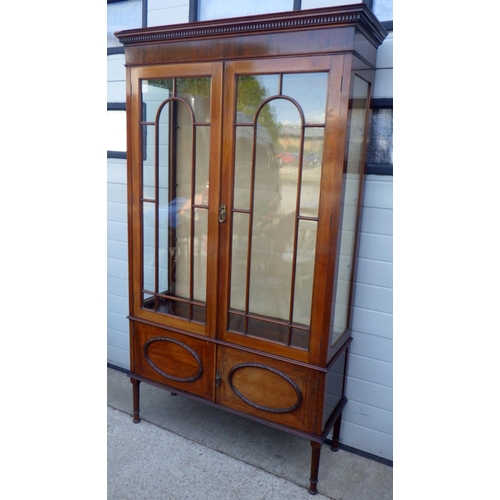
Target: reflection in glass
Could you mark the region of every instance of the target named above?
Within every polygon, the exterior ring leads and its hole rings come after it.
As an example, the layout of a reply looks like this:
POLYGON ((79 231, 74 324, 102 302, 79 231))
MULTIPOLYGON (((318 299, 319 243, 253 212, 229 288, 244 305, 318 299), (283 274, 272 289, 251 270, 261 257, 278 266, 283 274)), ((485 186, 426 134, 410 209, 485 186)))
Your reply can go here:
MULTIPOLYGON (((272 75, 263 75, 241 76, 238 78, 237 89, 237 122, 252 122, 259 106, 268 98, 277 95, 279 91, 279 74, 272 75)), ((267 123, 272 122, 272 117, 265 112, 261 116, 261 120, 267 123)))
POLYGON ((148 291, 144 307, 192 321, 205 322, 206 280, 206 253, 208 222, 208 183, 210 124, 210 78, 202 78, 147 80, 142 81, 143 112, 142 123, 147 133, 142 136, 146 143, 146 153, 143 163, 143 216, 144 220, 143 257, 144 266, 143 289, 148 291))
POLYGON ((292 98, 299 102, 303 110, 306 124, 324 124, 325 120, 326 101, 327 95, 328 73, 298 73, 296 74, 289 74, 283 75, 283 94, 292 98))
POLYGON ((336 277, 334 283, 334 293, 330 345, 341 335, 347 327, 348 315, 348 301, 351 282, 352 270, 354 263, 354 248, 357 212, 360 183, 363 165, 363 152, 369 84, 355 75, 352 98, 349 111, 347 156, 346 160, 347 168, 343 175, 342 197, 341 208, 342 212, 339 229, 337 252, 336 277))
POLYGON ((143 150, 145 150, 145 156, 143 162, 143 195, 145 199, 155 199, 155 182, 156 178, 155 173, 155 150, 157 147, 159 158, 159 166, 160 172, 159 178, 162 183, 162 188, 167 188, 166 180, 169 178, 162 172, 167 168, 168 160, 169 134, 164 132, 169 130, 169 112, 162 112, 158 118, 158 125, 162 130, 158 136, 158 144, 155 143, 155 123, 157 111, 163 102, 173 96, 168 87, 172 88, 172 78, 169 86, 164 79, 161 86, 159 81, 152 80, 151 83, 147 80, 142 80, 141 85, 143 100, 143 110, 142 123, 143 133, 142 137, 146 144, 143 150))

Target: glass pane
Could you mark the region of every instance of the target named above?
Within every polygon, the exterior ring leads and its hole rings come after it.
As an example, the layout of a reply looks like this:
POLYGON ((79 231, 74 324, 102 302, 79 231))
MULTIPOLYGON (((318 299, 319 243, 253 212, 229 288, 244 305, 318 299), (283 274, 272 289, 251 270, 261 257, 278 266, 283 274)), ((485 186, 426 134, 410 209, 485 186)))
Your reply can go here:
POLYGON ((229 314, 229 330, 240 333, 245 333, 245 319, 243 315, 239 314, 229 314))
POLYGON ((190 270, 192 248, 191 243, 191 231, 192 217, 194 210, 192 197, 193 179, 193 160, 192 155, 193 139, 193 122, 190 108, 184 103, 176 102, 175 157, 175 168, 172 172, 172 183, 175 187, 175 192, 171 195, 175 206, 179 207, 177 223, 170 247, 170 254, 175 256, 172 267, 175 271, 175 280, 171 287, 171 294, 188 299, 191 293, 190 280, 191 275, 190 270))
POLYGON ((162 79, 158 80, 141 80, 141 88, 143 104, 142 109, 142 121, 151 123, 154 122, 159 107, 164 101, 172 96, 171 89, 173 85, 173 79, 162 79))
POLYGON ((206 279, 207 247, 208 217, 208 209, 197 208, 195 212, 195 229, 193 247, 193 299, 200 301, 206 301, 206 288, 207 284, 206 279))
POLYGON ((236 128, 235 158, 234 163, 234 199, 233 204, 235 209, 241 209, 250 210, 250 193, 252 166, 253 138, 253 127, 240 127, 236 128))
POLYGON ((324 128, 305 128, 303 159, 302 181, 300 205, 300 215, 310 217, 318 217, 318 212, 323 153, 324 135, 324 128))
POLYGON ((246 287, 247 263, 248 244, 249 216, 247 213, 241 213, 235 212, 233 216, 232 235, 231 278, 230 309, 245 311, 246 287))
POLYGON ((309 330, 297 328, 291 328, 291 345, 294 347, 305 349, 307 350, 309 346, 309 330))
POLYGON ((158 211, 158 224, 145 231, 144 259, 145 277, 153 276, 151 292, 156 293, 156 303, 149 305, 159 311, 193 321, 204 322, 206 291, 208 189, 210 145, 210 78, 146 80, 142 81, 143 103, 143 127, 147 127, 147 153, 143 163, 143 194, 152 203, 145 203, 152 212, 158 211), (152 269, 146 266, 146 259, 150 260, 153 253, 152 269))
MULTIPOLYGON (((155 121, 157 113, 160 107, 165 101, 171 97, 171 93, 168 89, 168 82, 165 80, 143 80, 141 83, 143 101, 142 108, 143 113, 142 120, 150 125, 143 125, 143 140, 146 144, 142 146, 145 153, 143 160, 143 196, 147 199, 155 199, 155 161, 156 153, 158 156, 160 186, 164 188, 168 186, 168 175, 164 171, 168 169, 169 140, 169 133, 170 107, 168 103, 163 108, 158 118, 159 138, 158 144, 155 143, 155 121)), ((172 81, 170 78, 170 87, 172 81)))
POLYGON ((317 221, 300 220, 299 225, 297 243, 297 251, 295 281, 294 306, 293 321, 299 324, 306 325, 310 325, 310 319, 312 300, 312 294, 315 254, 316 245, 317 221))
POLYGON ((328 73, 300 73, 296 74, 287 74, 283 75, 283 87, 282 91, 283 95, 292 97, 299 103, 303 110, 306 124, 324 124, 325 120, 326 99, 327 95, 328 73))
POLYGON ((195 126, 196 136, 196 159, 195 182, 195 204, 200 205, 208 205, 209 188, 209 171, 210 149, 210 126, 195 126))
POLYGON ((337 252, 337 273, 334 285, 334 295, 331 344, 347 329, 349 288, 354 257, 354 247, 357 211, 360 181, 363 166, 362 163, 369 84, 355 75, 349 117, 349 139, 347 153, 347 169, 343 176, 342 213, 339 230, 337 252))
POLYGON ((156 289, 155 284, 155 230, 156 226, 155 219, 155 205, 152 203, 143 203, 143 289, 153 293, 156 289))
POLYGON ((234 183, 233 228, 233 243, 231 261, 231 313, 229 317, 229 328, 233 331, 305 349, 309 347, 309 337, 319 197, 322 162, 327 83, 328 73, 300 74, 243 75, 238 78, 234 183), (309 120, 309 126, 303 122, 304 111, 309 120), (318 94, 311 97, 311 85, 318 94))
POLYGON ((151 138, 154 139, 154 126, 142 125, 143 132, 143 140, 146 141, 146 149, 147 153, 143 160, 143 170, 142 174, 143 188, 143 198, 151 200, 155 200, 155 165, 154 142, 150 144, 151 138))
POLYGON ((263 101, 270 97, 277 95, 279 91, 279 75, 276 74, 272 75, 260 75, 242 76, 238 77, 237 90, 237 123, 253 123, 254 117, 257 110, 263 101))
POLYGON ((206 306, 193 305, 192 308, 192 320, 199 323, 204 324, 205 324, 206 320, 206 306))
POLYGON ((294 104, 284 99, 274 99, 264 106, 259 114, 256 143, 264 145, 255 159, 254 174, 252 233, 250 262, 251 266, 249 292, 250 301, 249 312, 288 321, 290 316, 291 284, 292 280, 293 260, 290 255, 294 248, 294 233, 298 187, 298 174, 297 165, 280 168, 275 159, 274 150, 281 142, 282 138, 280 134, 281 124, 291 116, 295 120, 300 115, 294 104))
POLYGON ((209 77, 203 77, 201 78, 180 78, 176 79, 176 96, 181 98, 187 102, 194 111, 195 121, 206 123, 210 122, 210 89, 211 81, 209 77))
POLYGON ((268 340, 285 344, 288 343, 288 327, 287 325, 272 323, 253 318, 249 318, 248 323, 248 335, 267 339, 268 340))

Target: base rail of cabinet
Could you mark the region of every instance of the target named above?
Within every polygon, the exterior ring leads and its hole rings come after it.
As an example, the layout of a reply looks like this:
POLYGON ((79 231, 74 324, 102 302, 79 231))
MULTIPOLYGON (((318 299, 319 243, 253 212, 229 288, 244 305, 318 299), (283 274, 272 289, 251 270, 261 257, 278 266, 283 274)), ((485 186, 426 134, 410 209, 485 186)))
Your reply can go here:
POLYGON ((133 423, 140 423, 140 383, 144 382, 148 384, 171 392, 171 394, 182 395, 191 399, 245 418, 303 438, 309 440, 312 449, 311 456, 310 484, 308 490, 311 495, 317 494, 317 488, 321 446, 327 439, 328 435, 333 428, 331 451, 338 451, 339 441, 340 427, 342 412, 347 402, 347 398, 343 397, 338 403, 332 412, 326 423, 321 435, 319 436, 281 425, 229 408, 227 408, 217 403, 166 385, 148 379, 133 373, 128 374, 133 387, 133 423))

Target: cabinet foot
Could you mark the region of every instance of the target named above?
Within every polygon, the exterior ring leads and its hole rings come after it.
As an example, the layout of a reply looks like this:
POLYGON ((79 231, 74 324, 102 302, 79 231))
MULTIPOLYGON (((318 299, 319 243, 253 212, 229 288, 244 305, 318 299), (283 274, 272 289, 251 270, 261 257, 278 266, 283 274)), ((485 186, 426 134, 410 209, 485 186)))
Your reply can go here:
POLYGON ((131 379, 132 384, 133 388, 133 421, 134 423, 138 423, 140 422, 140 418, 139 414, 140 410, 140 381, 135 379, 131 379))
POLYGON ((335 452, 339 450, 339 438, 340 434, 341 420, 342 414, 340 414, 337 420, 334 425, 332 439, 331 450, 335 452))
POLYGON ((317 494, 317 489, 319 466, 320 459, 321 443, 311 441, 312 452, 311 455, 311 464, 310 485, 308 491, 311 495, 317 494))

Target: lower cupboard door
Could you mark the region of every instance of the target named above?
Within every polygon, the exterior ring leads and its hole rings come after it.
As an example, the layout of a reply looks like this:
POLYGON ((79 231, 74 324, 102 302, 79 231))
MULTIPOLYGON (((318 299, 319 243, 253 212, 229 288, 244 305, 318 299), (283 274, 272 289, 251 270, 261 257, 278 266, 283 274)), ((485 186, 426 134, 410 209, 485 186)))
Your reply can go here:
POLYGON ((216 401, 223 406, 260 418, 289 427, 317 435, 321 434, 322 412, 318 410, 322 404, 321 392, 324 388, 323 373, 298 365, 261 356, 231 348, 218 346, 217 367, 221 384, 216 388, 216 401))
POLYGON ((214 381, 213 377, 214 369, 214 346, 207 341, 172 332, 166 329, 139 323, 135 323, 134 328, 133 342, 134 358, 133 372, 136 374, 185 392, 213 400, 214 381))

